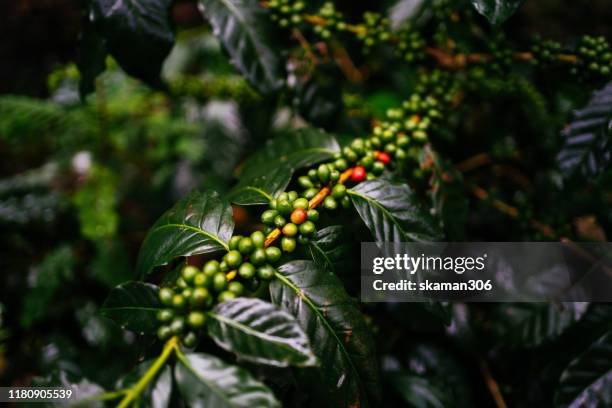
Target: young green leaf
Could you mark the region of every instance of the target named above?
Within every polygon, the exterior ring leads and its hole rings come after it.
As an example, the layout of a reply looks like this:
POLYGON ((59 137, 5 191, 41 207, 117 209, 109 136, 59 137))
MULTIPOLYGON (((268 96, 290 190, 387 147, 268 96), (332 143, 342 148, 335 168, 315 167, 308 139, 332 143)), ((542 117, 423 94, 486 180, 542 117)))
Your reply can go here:
POLYGON ((276 408, 281 406, 270 389, 262 383, 256 380, 244 369, 230 365, 215 357, 201 353, 191 353, 185 355, 178 353, 179 360, 175 368, 175 379, 187 406, 198 408, 212 407, 219 408, 276 408))
POLYGON ((580 407, 584 406, 601 407, 612 405, 612 332, 608 332, 591 345, 585 352, 570 363, 561 376, 555 396, 555 406, 560 407, 580 407))
POLYGON ((312 261, 294 261, 282 265, 277 274, 277 279, 270 285, 271 301, 278 305, 296 317, 310 339, 311 345, 321 364, 319 368, 300 372, 304 385, 314 392, 316 397, 334 406, 375 406, 379 398, 379 375, 374 344, 364 319, 355 302, 345 291, 340 281, 334 274, 320 270, 312 261))
POLYGON ((163 309, 163 306, 159 300, 158 295, 159 288, 154 285, 142 282, 130 281, 113 288, 102 306, 100 312, 102 315, 113 320, 123 328, 129 330, 139 333, 153 334, 157 331, 158 323, 156 317, 159 310, 163 309))
POLYGON ((514 14, 519 8, 523 4, 524 0, 471 0, 473 5, 478 12, 487 18, 490 23, 495 26, 501 25, 506 20, 514 14))
POLYGON ((120 2, 92 0, 89 16, 96 32, 103 38, 107 49, 127 73, 140 79, 150 84, 156 85, 160 83, 159 77, 163 61, 169 53, 174 42, 174 34, 169 14, 172 0, 125 0, 120 2))
POLYGON ((219 197, 217 193, 209 191, 203 192, 194 191, 177 203, 173 208, 169 210, 154 224, 144 241, 140 250, 137 266, 137 272, 140 277, 148 275, 154 267, 167 264, 175 258, 227 249, 227 242, 231 236, 234 225, 231 206, 219 197))
POLYGON ((432 217, 419 206, 414 193, 408 185, 390 181, 385 179, 378 179, 361 183, 347 191, 357 211, 366 225, 370 230, 377 243, 390 242, 431 241, 438 239, 440 234, 432 217))
POLYGON ((282 88, 284 75, 279 50, 275 42, 276 37, 271 34, 272 25, 266 11, 257 0, 199 0, 204 15, 209 21, 213 28, 213 32, 219 39, 230 56, 231 61, 246 78, 252 86, 264 94, 275 92, 282 88))
POLYGON ((259 204, 267 204, 272 197, 281 192, 287 187, 294 171, 332 158, 334 154, 340 150, 338 143, 333 136, 322 131, 314 129, 300 129, 280 134, 266 143, 264 147, 249 158, 244 165, 239 178, 239 184, 229 193, 229 197, 233 203, 244 205, 259 204))
POLYGON ((236 353, 240 359, 262 364, 280 367, 295 366, 312 366, 317 364, 315 356, 310 348, 308 338, 293 316, 271 304, 258 299, 250 298, 239 298, 218 304, 209 315, 211 319, 207 323, 208 333, 218 345, 228 351, 236 353))

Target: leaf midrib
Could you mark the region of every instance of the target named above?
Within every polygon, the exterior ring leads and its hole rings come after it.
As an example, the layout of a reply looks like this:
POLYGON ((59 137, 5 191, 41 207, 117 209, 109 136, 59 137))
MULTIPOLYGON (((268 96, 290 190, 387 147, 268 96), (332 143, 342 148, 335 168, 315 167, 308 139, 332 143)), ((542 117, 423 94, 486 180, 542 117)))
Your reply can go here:
POLYGON ((226 243, 216 236, 200 228, 192 226, 187 224, 173 223, 169 223, 157 227, 151 231, 151 234, 154 234, 155 232, 165 228, 181 228, 190 229, 208 237, 223 247, 224 249, 229 250, 229 248, 226 243))
POLYGON ((278 337, 274 337, 264 332, 258 331, 237 321, 215 313, 209 311, 209 315, 213 318, 218 320, 247 333, 254 337, 262 339, 278 345, 283 348, 285 348, 292 352, 291 354, 295 354, 296 349, 295 349, 278 337))
POLYGON ((368 197, 351 189, 347 190, 348 195, 353 195, 358 197, 366 201, 379 208, 383 212, 397 228, 404 237, 408 235, 406 231, 399 225, 395 216, 381 204, 375 200, 368 197))
POLYGON ((331 325, 329 323, 325 317, 312 302, 308 296, 301 292, 297 286, 296 286, 283 275, 277 271, 276 271, 274 276, 294 291, 299 299, 303 300, 309 308, 310 307, 323 323, 337 343, 345 359, 348 363, 357 380, 360 389, 364 389, 359 373, 354 365, 349 353, 331 325))
POLYGON ((197 378, 204 383, 216 394, 224 401, 226 402, 229 407, 233 407, 240 408, 240 406, 233 403, 226 393, 223 392, 223 390, 213 383, 201 376, 199 374, 193 367, 189 361, 186 357, 182 352, 177 352, 177 356, 189 371, 197 378))

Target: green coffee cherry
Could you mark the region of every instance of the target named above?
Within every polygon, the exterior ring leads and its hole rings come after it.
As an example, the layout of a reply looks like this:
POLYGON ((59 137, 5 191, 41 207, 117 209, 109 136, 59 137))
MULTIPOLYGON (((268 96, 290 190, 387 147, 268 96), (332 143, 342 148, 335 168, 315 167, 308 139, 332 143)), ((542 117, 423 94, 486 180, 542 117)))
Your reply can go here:
POLYGON ((281 248, 286 252, 293 252, 296 248, 296 242, 294 238, 283 236, 281 240, 281 248))
POLYGON ((226 288, 227 284, 227 279, 225 273, 221 272, 217 272, 213 277, 213 290, 218 293, 222 291, 226 288))
POLYGON ((231 237, 229 243, 229 247, 231 250, 239 248, 238 247, 238 245, 240 241, 242 238, 242 236, 238 235, 236 235, 231 237))
POLYGON ((333 188, 331 193, 332 197, 336 198, 337 199, 341 199, 346 193, 347 187, 343 184, 336 184, 333 188))
POLYGON ((358 160, 358 156, 351 148, 347 147, 345 147, 342 152, 345 158, 348 162, 355 162, 358 160))
POLYGON ((311 209, 307 211, 307 219, 311 221, 316 222, 319 218, 319 212, 315 209, 311 209))
POLYGON ((385 168, 385 166, 382 162, 378 161, 377 161, 372 164, 371 170, 375 175, 379 175, 382 174, 385 168))
POLYGON ((242 295, 244 291, 244 287, 241 282, 233 281, 228 284, 228 288, 227 290, 233 293, 238 297, 242 295))
POLYGON ((275 217, 274 221, 274 225, 278 228, 282 228, 286 223, 286 218, 281 215, 279 215, 275 217))
POLYGON ((185 297, 181 294, 175 294, 172 299, 172 306, 176 309, 183 309, 186 305, 186 301, 185 297))
POLYGON ((287 223, 282 229, 282 233, 286 236, 287 236, 291 237, 296 235, 298 231, 298 229, 296 225, 292 223, 287 223))
POLYGON ((268 265, 261 266, 257 271, 257 275, 260 279, 264 280, 268 280, 272 279, 275 273, 275 269, 270 265, 266 264, 268 265))
POLYGON ((183 297, 187 300, 191 298, 193 291, 193 289, 191 288, 185 288, 181 293, 183 297))
POLYGON ((187 288, 188 286, 187 282, 181 277, 179 277, 176 282, 177 286, 181 289, 187 288))
POLYGON ((157 314, 157 319, 161 322, 168 322, 172 320, 174 316, 174 313, 172 309, 161 309, 157 314))
POLYGON ((315 197, 318 192, 319 191, 315 188, 311 188, 304 191, 303 196, 305 199, 309 200, 315 197))
POLYGON ((288 201, 291 203, 296 200, 299 196, 297 192, 298 191, 290 191, 287 193, 288 197, 288 201))
POLYGON ((229 271, 229 267, 226 261, 223 260, 223 261, 219 263, 219 269, 221 272, 225 272, 229 271))
POLYGON ((191 265, 185 265, 181 271, 181 275, 185 281, 189 284, 193 282, 194 277, 196 276, 199 271, 200 270, 196 267, 191 265))
POLYGON ((204 273, 200 272, 194 277, 193 284, 197 287, 207 287, 211 284, 211 280, 210 276, 209 276, 204 273))
POLYGON ((256 231, 251 234, 251 237, 250 237, 253 242, 254 246, 257 248, 263 248, 265 243, 265 236, 263 232, 259 231, 256 231))
POLYGON ((266 262, 267 258, 265 249, 261 248, 257 248, 251 255, 249 259, 252 264, 257 266, 261 265, 266 262))
POLYGON ((262 223, 267 224, 272 224, 274 222, 274 218, 278 215, 278 211, 270 209, 271 210, 267 210, 262 213, 261 218, 262 223))
POLYGON ((218 296, 218 300, 221 304, 223 302, 232 300, 236 298, 236 296, 233 292, 227 291, 222 291, 218 296))
POLYGON ((323 205, 327 210, 334 210, 337 208, 337 204, 336 200, 332 197, 331 196, 327 196, 324 200, 323 205))
POLYGON ((161 302, 165 305, 169 306, 173 304, 173 300, 174 292, 172 289, 165 287, 160 289, 159 294, 159 298, 161 302))
POLYGON ((204 266, 203 271, 205 275, 210 277, 214 275, 216 273, 220 271, 220 265, 218 261, 216 260, 209 260, 204 266))
POLYGON ((298 179, 298 184, 304 189, 313 188, 314 186, 312 182, 308 176, 300 176, 298 179))
POLYGON ((308 199, 304 198, 297 198, 293 203, 293 208, 296 209, 307 209, 309 205, 309 203, 308 199))
POLYGON ((239 251, 235 250, 231 250, 225 255, 224 259, 230 269, 232 269, 236 268, 241 264, 243 259, 242 255, 239 251))
POLYGON ((267 261, 271 263, 274 263, 279 260, 282 254, 281 250, 277 247, 271 246, 265 249, 267 261))
POLYGON ((309 178, 313 181, 318 181, 317 170, 315 169, 310 169, 307 174, 309 178))
POLYGON ((320 164, 317 170, 317 173, 318 177, 321 182, 326 183, 329 181, 330 172, 329 167, 325 164, 320 164))
POLYGON ((173 333, 170 327, 168 326, 161 326, 158 328, 157 335, 160 340, 165 340, 169 338, 173 333))
POLYGON ((337 170, 342 171, 346 170, 348 168, 348 164, 345 158, 338 158, 334 163, 335 166, 337 170))
POLYGON ((291 202, 288 200, 279 200, 277 207, 277 209, 281 215, 286 215, 290 214, 293 208, 291 202))
POLYGON ((201 328, 204 324, 206 320, 206 315, 203 313, 199 311, 192 311, 188 314, 187 319, 187 323, 190 327, 195 328, 201 328))
POLYGON ((299 232, 304 235, 308 236, 314 233, 316 230, 315 224, 311 221, 306 221, 299 226, 299 232))
POLYGON ((241 278, 246 279, 248 279, 252 278, 255 274, 256 270, 252 263, 248 263, 250 262, 246 262, 242 264, 238 270, 238 274, 241 278))
POLYGON ((190 348, 194 347, 197 343, 197 337, 195 333, 191 332, 189 332, 181 340, 184 346, 190 348))
POLYGON ((184 324, 185 326, 184 319, 181 317, 175 317, 172 321, 170 325, 170 329, 172 333, 176 335, 181 333, 184 329, 184 324))
POLYGON ((351 201, 349 197, 350 196, 344 196, 341 200, 341 206, 344 208, 349 208, 351 205, 351 201))
POLYGON ((207 288, 199 287, 194 289, 191 298, 191 303, 193 306, 200 307, 206 306, 209 302, 211 298, 210 294, 207 288))
POLYGON ((246 255, 250 254, 253 250, 254 250, 255 246, 251 238, 249 237, 245 237, 240 240, 240 241, 238 245, 238 249, 241 254, 246 255))
POLYGON ((299 234, 297 237, 297 243, 301 245, 306 245, 310 242, 310 238, 309 237, 302 234, 299 234))

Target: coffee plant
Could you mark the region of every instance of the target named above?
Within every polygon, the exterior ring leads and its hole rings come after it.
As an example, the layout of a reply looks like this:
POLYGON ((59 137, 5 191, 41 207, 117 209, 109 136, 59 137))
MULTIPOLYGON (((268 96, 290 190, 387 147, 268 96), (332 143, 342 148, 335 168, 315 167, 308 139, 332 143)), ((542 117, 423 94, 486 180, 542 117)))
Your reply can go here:
MULTIPOLYGON (((90 0, 84 3, 78 62, 50 75, 53 103, 12 96, 0 98, 1 142, 18 152, 22 138, 35 145, 38 133, 53 131, 55 143, 38 149, 58 155, 55 170, 69 157, 77 177, 60 194, 39 192, 60 214, 64 195, 77 210, 80 236, 91 243, 98 270, 113 269, 103 280, 111 288, 100 308, 101 321, 114 320, 139 362, 103 386, 63 369, 32 381, 39 386, 77 385, 80 406, 233 407, 319 406, 342 407, 403 406, 428 407, 517 406, 612 407, 612 307, 598 303, 358 303, 360 242, 501 241, 606 241, 611 225, 612 49, 606 37, 589 33, 561 40, 520 29, 522 0, 401 0, 379 4, 285 0, 199 0, 197 6, 207 30, 177 29, 176 16, 193 3, 156 0, 113 2, 90 0), (159 218, 137 242, 139 249, 133 272, 124 262, 120 272, 112 262, 126 248, 119 226, 130 205, 119 206, 117 196, 128 197, 159 218), (198 180, 169 192, 170 174, 179 174, 183 158, 198 180), (212 120, 209 109, 219 100, 234 102, 229 114, 212 120), (79 177, 79 160, 87 163, 87 176, 79 177)), ((47 306, 67 282, 74 282, 76 246, 63 240, 35 268, 53 291, 36 294, 23 318, 26 327, 44 319, 47 306)), ((9 196, 0 213, 23 215, 24 220, 44 218, 42 211, 24 209, 26 185, 51 185, 39 172, 0 182, 0 198, 9 196)), ((0 358, 5 351, 4 310, 0 302, 0 358)))

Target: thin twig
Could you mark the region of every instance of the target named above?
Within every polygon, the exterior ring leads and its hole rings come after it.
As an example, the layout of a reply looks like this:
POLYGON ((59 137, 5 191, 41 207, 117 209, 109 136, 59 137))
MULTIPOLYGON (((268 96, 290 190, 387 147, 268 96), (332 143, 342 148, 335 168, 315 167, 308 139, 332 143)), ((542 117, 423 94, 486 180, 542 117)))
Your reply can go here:
POLYGON ((497 382, 493 377, 490 370, 488 365, 484 358, 478 357, 481 372, 483 376, 488 389, 497 407, 498 408, 507 408, 507 405, 501 393, 499 386, 497 382))

